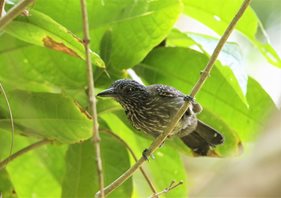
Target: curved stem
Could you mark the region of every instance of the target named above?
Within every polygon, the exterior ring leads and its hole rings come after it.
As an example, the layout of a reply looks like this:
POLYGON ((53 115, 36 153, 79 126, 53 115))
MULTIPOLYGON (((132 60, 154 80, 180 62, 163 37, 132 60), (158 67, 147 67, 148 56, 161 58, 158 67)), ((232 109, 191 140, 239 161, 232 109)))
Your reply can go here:
POLYGON ((0 33, 5 27, 5 26, 9 24, 12 20, 23 12, 26 8, 28 6, 35 1, 33 0, 23 0, 21 1, 16 5, 12 8, 11 8, 7 14, 0 18, 0 33))
MULTIPOLYGON (((113 136, 121 142, 121 143, 125 145, 125 146, 128 150, 136 162, 137 160, 137 158, 133 150, 132 149, 121 137, 109 130, 103 130, 100 132, 104 132, 109 134, 113 136)), ((157 192, 157 191, 152 182, 148 176, 145 171, 141 166, 140 169, 140 170, 148 184, 154 194, 158 193, 157 192)))
POLYGON ((181 181, 175 184, 175 181, 172 181, 169 186, 170 187, 168 187, 161 191, 157 193, 156 193, 149 197, 150 198, 156 198, 163 194, 165 194, 169 192, 173 189, 183 184, 183 181, 181 181))
MULTIPOLYGON (((195 97, 195 96, 201 88, 208 77, 213 66, 218 56, 218 55, 230 34, 250 3, 252 0, 244 0, 244 1, 239 10, 231 22, 222 36, 214 51, 209 60, 200 78, 195 85, 190 95, 191 97, 195 97)), ((180 108, 176 114, 168 125, 164 132, 155 139, 151 145, 146 153, 147 156, 150 156, 164 141, 173 130, 178 122, 184 114, 190 105, 189 101, 186 101, 180 108)), ((147 160, 142 156, 137 162, 117 179, 109 185, 104 189, 105 195, 109 194, 111 192, 118 187, 130 177, 142 164, 147 160)), ((98 195, 101 193, 99 192, 96 194, 98 195)))
POLYGON ((91 59, 90 52, 90 40, 89 29, 88 16, 86 2, 85 0, 81 0, 81 5, 83 24, 83 30, 84 36, 83 43, 85 48, 86 62, 87 67, 88 91, 89 108, 92 115, 93 126, 92 131, 93 129, 93 135, 92 139, 95 146, 97 168, 99 185, 101 194, 98 196, 102 198, 104 197, 104 181, 102 165, 100 146, 100 140, 97 117, 96 99, 94 89, 94 79, 93 75, 91 59))
POLYGON ((8 98, 4 89, 1 83, 0 84, 0 88, 2 92, 6 102, 8 109, 10 117, 11 127, 12 132, 11 135, 11 142, 9 154, 9 158, 12 154, 12 153, 14 142, 14 138, 15 130, 13 116, 11 108, 9 102, 8 98))
POLYGON ((20 156, 26 153, 39 147, 47 144, 51 142, 51 140, 50 140, 45 139, 41 140, 30 145, 18 151, 10 156, 4 160, 0 162, 0 170, 4 168, 8 163, 20 156))

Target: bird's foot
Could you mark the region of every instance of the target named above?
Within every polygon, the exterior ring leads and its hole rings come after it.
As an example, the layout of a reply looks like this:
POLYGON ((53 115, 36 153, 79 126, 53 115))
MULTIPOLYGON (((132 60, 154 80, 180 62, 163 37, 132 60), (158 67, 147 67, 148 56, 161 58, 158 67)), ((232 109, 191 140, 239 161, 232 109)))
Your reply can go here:
POLYGON ((148 153, 148 149, 144 149, 144 151, 142 153, 143 158, 148 161, 148 156, 149 158, 148 153))
MULTIPOLYGON (((149 156, 148 152, 149 150, 148 149, 144 149, 144 151, 142 153, 143 158, 148 161, 149 160, 149 156)), ((155 159, 154 155, 152 154, 151 153, 151 158, 154 159, 155 159)))
POLYGON ((195 101, 195 99, 191 96, 188 95, 184 96, 184 101, 186 101, 194 103, 195 101))
MULTIPOLYGON (((160 148, 164 145, 165 141, 164 141, 159 145, 159 149, 160 148)), ((170 136, 166 137, 169 138, 169 137, 170 136)))

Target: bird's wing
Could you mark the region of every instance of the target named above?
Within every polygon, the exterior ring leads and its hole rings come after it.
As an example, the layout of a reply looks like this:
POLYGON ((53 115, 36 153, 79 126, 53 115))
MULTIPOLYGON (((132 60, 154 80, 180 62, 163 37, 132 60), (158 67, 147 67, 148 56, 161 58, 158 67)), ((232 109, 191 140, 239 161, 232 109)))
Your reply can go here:
MULTIPOLYGON (((183 104, 185 95, 183 93, 176 89, 172 87, 165 85, 159 84, 155 84, 153 85, 147 86, 147 89, 149 93, 155 96, 161 96, 168 99, 168 100, 172 100, 177 99, 177 100, 181 106, 183 104)), ((190 112, 190 107, 189 110, 186 112, 189 114, 196 113, 196 114, 201 112, 203 108, 202 107, 198 102, 194 101, 192 102, 192 106, 191 108, 193 112, 190 112)))
POLYGON ((172 87, 166 85, 158 84, 154 84, 156 85, 147 86, 147 90, 151 93, 159 96, 170 97, 184 97, 184 94, 178 90, 172 87))

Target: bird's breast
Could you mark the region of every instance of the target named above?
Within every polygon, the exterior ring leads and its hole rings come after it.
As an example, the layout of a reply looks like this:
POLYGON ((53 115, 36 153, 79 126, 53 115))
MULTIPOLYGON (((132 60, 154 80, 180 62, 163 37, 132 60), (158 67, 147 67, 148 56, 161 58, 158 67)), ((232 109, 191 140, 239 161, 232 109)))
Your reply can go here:
MULTIPOLYGON (((157 99, 143 104, 137 108, 133 108, 127 109, 127 116, 129 120, 130 120, 134 127, 147 133, 155 137, 164 132, 167 126, 183 102, 182 100, 170 100, 168 101, 157 99)), ((194 119, 190 116, 184 115, 183 117, 176 126, 174 130, 172 135, 180 133, 183 129, 192 128, 193 131, 194 125, 194 119)))

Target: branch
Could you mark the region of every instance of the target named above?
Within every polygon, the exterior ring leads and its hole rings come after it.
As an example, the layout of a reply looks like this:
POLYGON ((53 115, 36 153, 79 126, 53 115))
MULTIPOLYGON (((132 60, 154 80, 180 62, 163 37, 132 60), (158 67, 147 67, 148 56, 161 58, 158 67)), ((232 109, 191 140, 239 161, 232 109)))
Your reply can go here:
POLYGON ((209 61, 206 66, 204 71, 202 71, 201 76, 193 88, 190 95, 191 97, 195 97, 195 96, 199 91, 205 82, 206 80, 210 75, 211 70, 219 54, 230 35, 234 29, 237 23, 249 5, 251 1, 252 0, 244 0, 244 1, 240 8, 230 23, 219 41, 210 58, 209 61))
POLYGON ((4 28, 4 27, 8 25, 12 20, 23 12, 26 8, 28 6, 35 1, 33 0, 22 0, 24 1, 20 1, 19 3, 9 10, 9 12, 4 16, 0 18, 0 33, 4 28))
MULTIPOLYGON (((191 97, 195 97, 195 96, 202 86, 208 77, 213 66, 218 56, 218 55, 230 34, 233 30, 238 21, 248 6, 251 0, 244 0, 244 1, 239 10, 231 22, 222 36, 207 64, 205 69, 202 73, 200 78, 195 85, 190 95, 191 97)), ((184 114, 188 108, 191 102, 186 101, 180 108, 173 118, 171 120, 169 124, 163 133, 158 136, 153 142, 145 154, 149 157, 164 141, 173 130, 178 122, 184 114)), ((142 164, 147 160, 142 156, 134 165, 113 182, 104 189, 105 195, 109 194, 111 192, 118 187, 130 177, 142 164)), ((96 194, 98 195, 101 193, 99 192, 96 194)))
POLYGON ((90 45, 89 47, 90 40, 87 9, 86 2, 85 0, 81 0, 80 3, 81 3, 81 7, 83 22, 83 27, 84 37, 83 42, 85 49, 86 59, 88 79, 88 97, 90 109, 91 114, 92 112, 93 126, 93 135, 92 139, 94 144, 95 144, 96 158, 97 169, 99 185, 101 194, 98 196, 102 198, 104 197, 104 179, 103 175, 102 164, 100 148, 100 139, 98 127, 97 115, 96 100, 94 90, 94 81, 92 67, 90 53, 90 45))
POLYGON ((160 197, 158 196, 166 193, 167 193, 173 189, 177 187, 178 187, 178 186, 183 184, 183 181, 181 181, 175 184, 175 181, 172 181, 169 186, 170 187, 165 188, 164 190, 157 193, 155 193, 151 196, 148 198, 155 198, 160 197))
MULTIPOLYGON (((11 157, 14 143, 14 135, 15 131, 14 124, 13 116, 9 102, 8 98, 4 89, 0 81, 0 89, 3 94, 4 97, 7 105, 10 117, 11 125, 11 131, 12 129, 11 133, 12 131, 11 135, 12 135, 10 148, 9 155, 9 157, 11 157)), ((5 164, 2 166, 6 166, 5 164)), ((8 164, 8 161, 7 162, 8 164)))
POLYGON ((42 140, 41 140, 30 145, 18 151, 10 156, 4 160, 0 162, 0 170, 4 168, 8 163, 20 156, 32 150, 49 143, 52 141, 50 140, 44 139, 42 140))
POLYGON ((5 0, 0 0, 0 17, 1 19, 3 12, 5 11, 4 7, 5 9, 5 0))
MULTIPOLYGON (((101 131, 109 134, 113 136, 117 139, 123 144, 125 145, 125 146, 128 150, 136 162, 137 162, 137 158, 133 150, 132 149, 121 137, 109 130, 103 130, 101 131)), ((146 173, 144 169, 140 166, 140 170, 148 184, 154 194, 158 193, 157 192, 157 191, 152 182, 146 173)))

